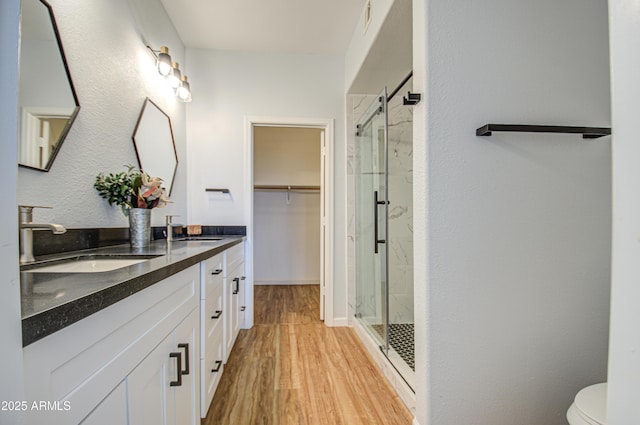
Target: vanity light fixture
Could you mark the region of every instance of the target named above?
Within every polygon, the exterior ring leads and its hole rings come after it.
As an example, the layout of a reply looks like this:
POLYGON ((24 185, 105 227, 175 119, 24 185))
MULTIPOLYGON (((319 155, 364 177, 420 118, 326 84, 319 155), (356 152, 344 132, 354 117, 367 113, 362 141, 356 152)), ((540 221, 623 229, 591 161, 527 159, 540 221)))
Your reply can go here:
POLYGON ((177 62, 173 62, 169 53, 169 48, 166 46, 161 46, 160 50, 156 50, 147 44, 147 49, 154 55, 158 71, 162 76, 166 77, 169 85, 173 88, 178 99, 184 102, 192 102, 190 85, 187 79, 186 75, 182 75, 177 62))
POLYGON ((186 102, 191 102, 192 100, 190 86, 187 76, 185 75, 186 76, 182 76, 182 80, 180 85, 176 90, 176 94, 181 101, 186 102))

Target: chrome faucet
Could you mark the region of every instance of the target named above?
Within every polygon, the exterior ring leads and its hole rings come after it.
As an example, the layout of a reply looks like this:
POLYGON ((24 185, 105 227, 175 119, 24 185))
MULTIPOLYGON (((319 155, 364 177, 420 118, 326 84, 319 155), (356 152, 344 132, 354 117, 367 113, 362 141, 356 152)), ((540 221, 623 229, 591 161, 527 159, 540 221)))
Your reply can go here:
POLYGON ((167 243, 168 242, 172 242, 173 240, 173 225, 172 221, 173 217, 179 217, 179 215, 166 215, 166 229, 165 234, 167 243))
POLYGON ((20 254, 20 264, 35 261, 33 254, 33 230, 43 229, 50 230, 55 234, 62 234, 66 232, 66 229, 62 225, 50 223, 32 223, 33 208, 52 208, 50 207, 28 206, 19 205, 19 232, 20 254))

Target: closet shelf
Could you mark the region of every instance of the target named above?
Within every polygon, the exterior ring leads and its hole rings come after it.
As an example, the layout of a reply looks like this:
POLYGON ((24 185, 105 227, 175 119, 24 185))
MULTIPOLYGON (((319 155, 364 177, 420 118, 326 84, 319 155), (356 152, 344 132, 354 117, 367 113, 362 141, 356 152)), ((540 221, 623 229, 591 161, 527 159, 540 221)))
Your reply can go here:
POLYGON ((286 191, 295 191, 297 190, 302 191, 320 191, 320 186, 314 186, 292 185, 254 185, 254 190, 263 190, 286 191))
POLYGON ((611 135, 611 128, 599 127, 556 126, 550 125, 527 125, 505 124, 487 124, 475 130, 477 136, 491 136, 493 131, 504 132, 522 132, 545 133, 555 133, 578 134, 582 134, 583 139, 593 139, 608 135, 611 135))

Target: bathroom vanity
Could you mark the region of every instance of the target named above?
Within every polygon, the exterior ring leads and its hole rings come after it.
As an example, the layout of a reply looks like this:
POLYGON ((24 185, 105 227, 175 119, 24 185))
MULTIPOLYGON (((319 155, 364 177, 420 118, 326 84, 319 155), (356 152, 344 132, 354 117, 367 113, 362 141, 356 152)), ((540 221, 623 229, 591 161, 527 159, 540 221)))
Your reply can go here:
POLYGON ((150 247, 134 252, 126 244, 96 249, 81 254, 103 259, 141 256, 144 260, 109 271, 72 273, 25 267, 21 273, 23 288, 23 326, 25 391, 27 424, 136 424, 141 423, 195 425, 205 416, 223 370, 226 359, 244 319, 244 237, 223 237, 218 240, 153 241, 150 247))

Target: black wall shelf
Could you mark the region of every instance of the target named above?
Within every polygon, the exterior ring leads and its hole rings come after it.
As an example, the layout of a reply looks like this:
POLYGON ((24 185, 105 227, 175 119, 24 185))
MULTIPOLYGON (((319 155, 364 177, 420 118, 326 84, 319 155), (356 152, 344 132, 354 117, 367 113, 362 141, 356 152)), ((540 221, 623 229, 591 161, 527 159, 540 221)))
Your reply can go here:
POLYGON ((493 131, 502 132, 522 132, 545 133, 555 133, 578 134, 582 134, 582 137, 586 139, 593 139, 609 135, 611 135, 611 128, 599 127, 586 127, 564 126, 538 125, 526 125, 504 124, 487 124, 475 130, 477 136, 491 136, 493 131))

